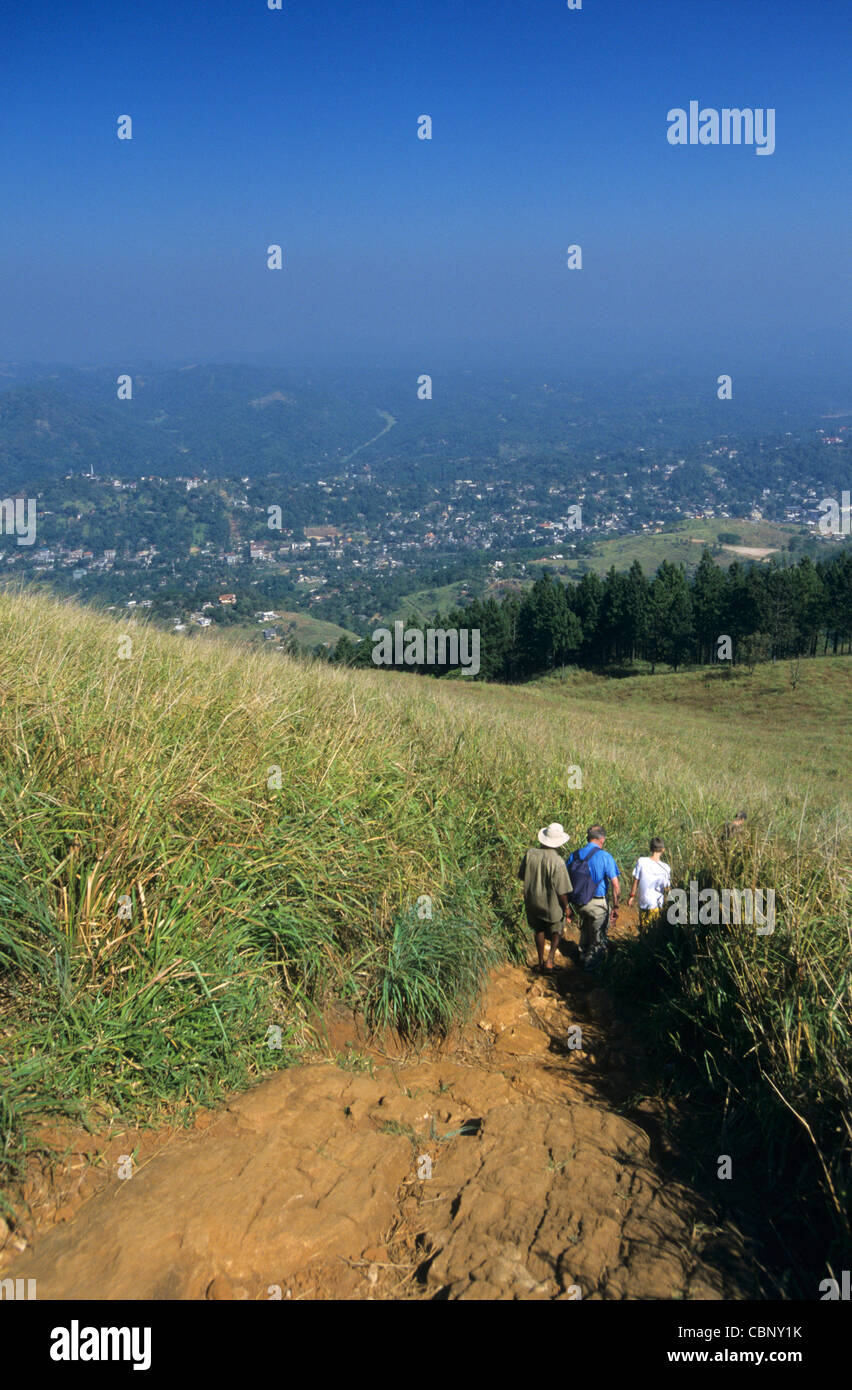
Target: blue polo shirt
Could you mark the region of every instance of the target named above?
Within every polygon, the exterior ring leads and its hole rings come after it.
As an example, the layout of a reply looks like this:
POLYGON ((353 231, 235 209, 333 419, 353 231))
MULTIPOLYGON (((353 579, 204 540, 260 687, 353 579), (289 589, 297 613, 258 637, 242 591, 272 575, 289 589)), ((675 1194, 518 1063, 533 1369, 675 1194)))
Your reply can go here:
MULTIPOLYGON (((579 859, 586 860, 592 853, 596 855, 590 872, 595 876, 595 897, 606 897, 607 883, 620 876, 615 860, 609 852, 599 847, 593 842, 589 842, 575 853, 579 859)), ((568 865, 570 875, 570 859, 568 865)))

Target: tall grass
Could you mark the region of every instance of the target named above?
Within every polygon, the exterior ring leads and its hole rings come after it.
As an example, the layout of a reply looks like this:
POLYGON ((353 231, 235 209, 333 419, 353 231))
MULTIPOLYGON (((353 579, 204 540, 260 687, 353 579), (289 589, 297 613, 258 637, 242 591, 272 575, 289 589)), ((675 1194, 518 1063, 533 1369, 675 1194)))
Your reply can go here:
POLYGON ((42 598, 0 599, 0 980, 3 1155, 8 1165, 22 1158, 35 1114, 105 1112, 150 1119, 167 1109, 204 1102, 295 1056, 309 1011, 334 994, 411 1034, 438 1027, 469 1004, 493 960, 518 948, 513 932, 518 903, 488 868, 483 846, 496 834, 494 810, 513 798, 515 769, 507 757, 489 762, 475 721, 449 723, 409 689, 401 700, 380 677, 359 679, 224 644, 186 648, 167 635, 42 598), (432 937, 446 948, 437 954, 424 934, 401 953, 398 923, 422 894, 436 904, 432 937), (461 922, 452 940, 440 933, 462 894, 475 929, 461 922), (281 1049, 268 1046, 270 1024, 284 1029, 281 1049), (130 659, 121 659, 119 638, 132 640, 130 659))
MULTIPOLYGON (((538 826, 559 818, 578 844, 590 822, 602 820, 625 876, 652 833, 665 835, 677 880, 725 883, 733 871, 710 832, 744 799, 757 828, 733 884, 776 887, 780 923, 771 938, 745 933, 644 944, 631 969, 659 1039, 697 1061, 722 1100, 733 1090, 769 1127, 775 1157, 804 1141, 819 1172, 821 1202, 839 1231, 848 1188, 841 1155, 849 1133, 837 1117, 849 1087, 848 807, 794 794, 780 765, 758 758, 752 726, 691 719, 669 704, 662 724, 651 707, 609 701, 605 685, 512 689, 330 668, 221 642, 193 643, 48 599, 0 595, 0 1155, 9 1169, 24 1157, 36 1117, 52 1113, 144 1120, 206 1102, 299 1055, 310 1013, 332 997, 350 1000, 373 1021, 412 1034, 445 1029, 469 1007, 494 960, 523 953, 527 942, 515 873, 538 826), (414 911, 424 894, 434 903, 431 922, 414 911), (270 1026, 281 1027, 282 1047, 269 1047, 270 1026), (133 639, 130 659, 119 657, 121 636, 133 639)), ((827 741, 840 732, 823 714, 827 741)))
POLYGON ((677 878, 684 886, 694 879, 700 887, 776 887, 776 929, 760 936, 750 924, 678 925, 666 921, 615 956, 608 977, 627 997, 644 1001, 637 1023, 661 1076, 667 1059, 677 1062, 675 1094, 706 1100, 708 1093, 724 1097, 716 1131, 723 1152, 736 1151, 736 1163, 749 1167, 757 1189, 770 1194, 766 1209, 776 1251, 787 1254, 789 1286, 815 1297, 812 1271, 842 1260, 850 1236, 852 1124, 852 993, 850 989, 852 892, 832 844, 805 852, 801 843, 785 845, 755 833, 728 847, 700 832, 677 862, 677 878), (802 1269, 803 1248, 811 1253, 806 1277, 802 1269))
POLYGON ((445 908, 426 917, 426 909, 410 908, 398 915, 369 991, 366 1016, 374 1026, 394 1028, 404 1035, 415 1033, 447 1035, 455 1023, 464 1018, 480 992, 490 969, 501 959, 499 938, 485 934, 476 919, 476 899, 472 898, 466 915, 463 905, 455 910, 445 908))

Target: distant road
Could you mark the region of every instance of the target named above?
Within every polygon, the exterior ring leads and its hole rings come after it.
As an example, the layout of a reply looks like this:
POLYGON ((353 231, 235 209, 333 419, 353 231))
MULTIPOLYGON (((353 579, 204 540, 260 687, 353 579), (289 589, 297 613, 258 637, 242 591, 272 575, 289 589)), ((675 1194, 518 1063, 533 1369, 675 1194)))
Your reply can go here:
POLYGON ((359 452, 375 442, 388 432, 397 422, 395 418, 387 412, 382 410, 377 411, 386 422, 385 426, 377 435, 358 446, 345 458, 341 462, 341 466, 346 464, 359 452))

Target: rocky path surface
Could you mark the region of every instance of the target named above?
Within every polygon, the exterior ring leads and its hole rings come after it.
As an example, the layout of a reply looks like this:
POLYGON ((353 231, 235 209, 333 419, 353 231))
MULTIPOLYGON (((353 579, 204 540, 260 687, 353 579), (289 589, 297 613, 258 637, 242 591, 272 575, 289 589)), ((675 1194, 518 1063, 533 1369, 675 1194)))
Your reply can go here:
POLYGON ((79 1141, 61 1167, 31 1184, 32 1220, 11 1233, 0 1255, 0 1277, 36 1278, 39 1299, 250 1299, 290 1298, 455 1299, 698 1299, 759 1297, 761 1292, 744 1240, 732 1226, 720 1226, 696 1194, 668 1177, 651 1106, 631 1119, 618 1112, 618 1096, 628 1096, 631 1080, 630 1041, 615 1018, 609 996, 573 965, 549 979, 510 965, 496 972, 473 1023, 446 1048, 395 1057, 369 1046, 352 1018, 331 1022, 322 1055, 279 1074, 198 1119, 194 1129, 120 1134, 104 1141, 79 1141), (117 1178, 119 1157, 134 1153, 133 1178, 117 1178))

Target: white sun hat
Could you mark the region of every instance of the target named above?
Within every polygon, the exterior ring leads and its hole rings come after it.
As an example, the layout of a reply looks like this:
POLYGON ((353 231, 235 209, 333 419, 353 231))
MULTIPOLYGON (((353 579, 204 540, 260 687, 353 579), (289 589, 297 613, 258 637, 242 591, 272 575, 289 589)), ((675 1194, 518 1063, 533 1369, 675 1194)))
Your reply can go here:
POLYGON ((563 826, 559 823, 554 822, 539 830, 537 838, 541 844, 549 847, 558 848, 565 844, 571 837, 564 831, 563 826))

